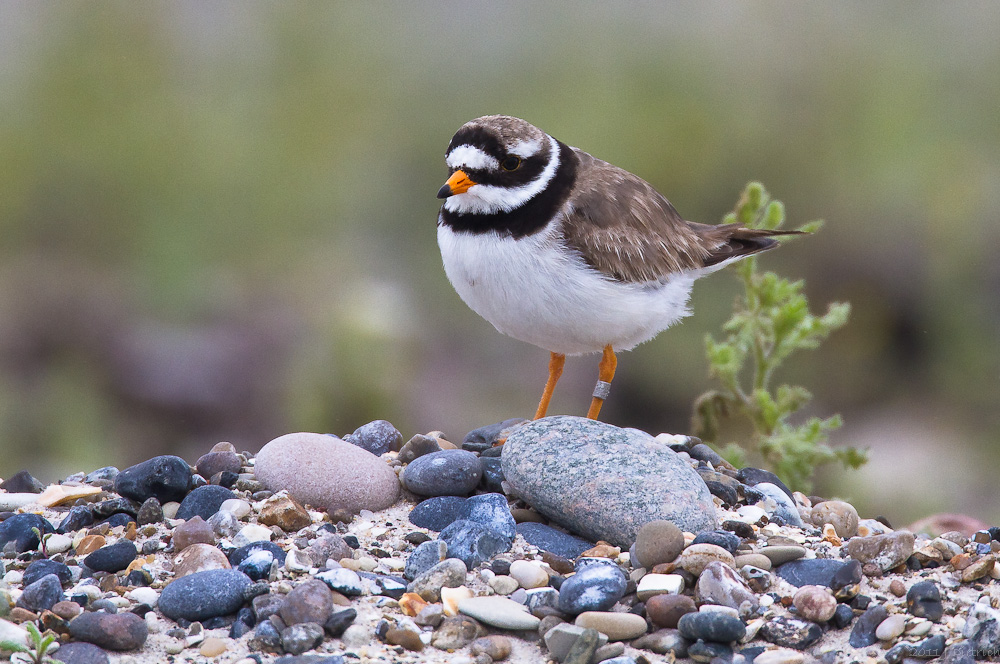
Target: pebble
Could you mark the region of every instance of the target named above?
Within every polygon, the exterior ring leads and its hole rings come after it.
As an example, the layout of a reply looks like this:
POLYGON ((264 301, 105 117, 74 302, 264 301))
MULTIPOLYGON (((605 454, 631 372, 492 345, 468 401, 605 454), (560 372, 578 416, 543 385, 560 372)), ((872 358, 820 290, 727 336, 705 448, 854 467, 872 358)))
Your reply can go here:
POLYGON ((992 653, 994 657, 1000 650, 1000 611, 980 602, 976 602, 969 607, 968 618, 962 630, 962 634, 968 639, 976 653, 992 653))
POLYGON ((201 620, 235 613, 244 602, 244 594, 251 584, 250 578, 236 570, 209 570, 194 573, 175 580, 166 585, 161 593, 158 608, 165 616, 172 619, 201 620))
POLYGON ((931 621, 939 621, 943 614, 943 606, 940 592, 936 584, 931 581, 921 581, 912 585, 906 592, 906 605, 908 610, 913 616, 925 618, 931 621))
POLYGON ((270 552, 274 557, 278 561, 279 565, 283 565, 286 557, 286 552, 277 545, 267 540, 259 540, 244 545, 232 551, 228 554, 228 560, 232 566, 237 566, 247 558, 253 552, 262 550, 270 552))
POLYGON ((627 585, 625 575, 618 566, 600 559, 590 559, 605 562, 586 565, 576 573, 564 581, 559 589, 559 609, 566 614, 577 615, 586 611, 604 611, 609 609, 624 595, 627 585))
POLYGON ((410 581, 435 565, 446 559, 448 547, 446 543, 440 540, 431 540, 422 543, 411 553, 406 562, 404 569, 403 576, 410 581))
POLYGON ((803 558, 806 554, 806 550, 804 547, 795 545, 770 545, 759 549, 759 553, 768 558, 772 566, 775 567, 803 558))
POLYGON ((507 658, 511 653, 513 645, 510 638, 502 635, 492 635, 484 637, 478 638, 470 644, 470 652, 473 656, 483 654, 488 655, 492 661, 501 661, 507 658))
POLYGON ((807 620, 786 616, 777 616, 765 622, 759 633, 763 639, 780 647, 785 647, 803 650, 812 645, 822 637, 823 631, 818 624, 807 620))
POLYGON ((174 576, 178 578, 199 572, 214 570, 229 569, 231 565, 225 555, 217 547, 204 543, 197 543, 189 546, 176 556, 174 560, 174 576))
POLYGON ((428 602, 440 602, 440 592, 442 587, 458 587, 465 582, 467 569, 463 561, 453 558, 449 558, 437 564, 415 578, 407 587, 407 591, 415 593, 428 602))
POLYGON ((505 597, 491 596, 465 598, 459 601, 457 607, 459 612, 475 619, 485 624, 502 629, 517 630, 527 630, 536 629, 541 620, 530 614, 525 606, 505 597))
POLYGON ((422 496, 468 496, 478 485, 482 475, 482 466, 478 456, 474 453, 463 450, 443 450, 418 457, 406 466, 400 477, 407 490, 422 496))
POLYGON ((340 638, 351 625, 357 616, 357 611, 353 608, 345 608, 345 609, 333 612, 328 618, 324 624, 324 629, 328 635, 334 638, 340 638))
POLYGON ((110 662, 108 655, 103 649, 93 644, 81 641, 63 643, 52 656, 59 661, 68 664, 109 664, 110 662))
POLYGON ((515 592, 520 586, 517 580, 510 576, 502 575, 492 577, 488 581, 488 585, 496 594, 506 596, 515 592))
POLYGON ((74 638, 108 650, 121 651, 136 650, 144 644, 148 636, 148 627, 145 621, 135 614, 126 612, 113 614, 101 612, 84 612, 69 622, 69 633, 74 638))
POLYGON ((902 614, 891 614, 878 624, 875 631, 875 635, 878 640, 885 641, 891 641, 903 634, 906 624, 906 616, 902 614))
POLYGON ((527 542, 540 549, 565 558, 574 559, 595 545, 591 542, 544 524, 535 522, 523 522, 517 524, 516 529, 518 534, 522 536, 527 542))
POLYGON ((148 587, 138 587, 128 592, 126 596, 139 604, 144 604, 148 606, 153 607, 157 604, 159 595, 156 590, 148 587))
POLYGON ((296 532, 312 524, 312 520, 305 508, 285 492, 280 492, 265 500, 261 509, 259 522, 269 526, 277 526, 286 532, 296 532))
POLYGON ((192 544, 202 543, 214 546, 216 542, 215 534, 211 526, 200 516, 195 516, 174 528, 172 535, 172 539, 175 553, 179 553, 192 544))
POLYGON ((460 496, 439 496, 426 499, 419 503, 409 514, 409 520, 413 525, 435 531, 440 531, 459 518, 467 498, 460 496))
POLYGON ((735 555, 734 567, 740 569, 745 566, 749 566, 766 571, 769 571, 772 567, 771 560, 762 554, 754 553, 735 555))
POLYGON ((835 500, 828 500, 811 507, 810 520, 813 525, 820 526, 827 524, 833 525, 837 536, 844 539, 853 537, 857 534, 859 525, 859 516, 857 510, 847 502, 835 500))
POLYGON ((4 549, 9 543, 13 542, 15 551, 19 553, 36 550, 41 542, 32 529, 36 528, 43 534, 54 532, 54 528, 49 521, 39 515, 28 513, 21 513, 10 517, 0 522, 0 550, 4 549))
POLYGON ((725 643, 735 642, 743 638, 746 633, 746 627, 742 620, 730 614, 716 611, 701 611, 683 614, 678 621, 678 628, 681 635, 692 641, 701 640, 725 643))
MULTIPOLYGON (((551 658, 564 663, 571 650, 588 628, 566 623, 562 623, 554 626, 543 635, 544 642, 551 658)), ((598 632, 590 630, 598 635, 593 647, 593 651, 606 644, 608 640, 607 636, 598 632)))
POLYGON ((587 611, 578 615, 573 623, 578 626, 594 629, 607 636, 609 641, 619 641, 635 639, 645 634, 647 630, 646 620, 641 616, 632 613, 600 611, 587 611))
POLYGON ((199 654, 204 657, 213 658, 220 656, 228 649, 228 644, 226 639, 215 637, 207 637, 202 643, 199 649, 199 654))
POLYGON ((699 533, 692 542, 692 544, 699 544, 704 543, 713 544, 719 546, 735 556, 740 545, 741 541, 739 537, 732 533, 724 530, 713 530, 699 533))
POLYGON ((676 561, 676 565, 695 576, 699 576, 708 565, 714 562, 718 562, 730 567, 735 566, 735 560, 732 554, 723 548, 712 544, 692 544, 683 550, 676 561))
POLYGON ((836 599, 827 587, 815 585, 808 585, 800 587, 793 597, 793 604, 800 616, 808 620, 818 623, 824 623, 833 618, 838 605, 836 599))
POLYGON ((403 446, 402 434, 390 423, 384 420, 375 420, 360 427, 343 439, 377 456, 393 451, 400 451, 403 446))
POLYGON ((664 594, 678 594, 682 592, 685 586, 685 582, 683 576, 676 574, 659 574, 651 573, 645 575, 639 580, 637 588, 637 595, 639 600, 644 602, 657 595, 664 594))
POLYGON ((753 486, 756 490, 764 494, 768 499, 760 504, 769 510, 769 516, 779 518, 788 525, 802 527, 804 523, 793 498, 788 496, 780 487, 770 482, 761 482, 753 486), (769 506, 773 503, 773 507, 769 506))
POLYGON ((327 560, 333 560, 338 561, 344 559, 352 559, 354 551, 344 538, 337 534, 333 533, 326 533, 313 540, 306 549, 315 566, 320 567, 324 566, 327 560))
POLYGON ((242 465, 239 455, 231 451, 212 451, 203 455, 196 461, 195 466, 197 471, 202 477, 209 478, 218 473, 225 472, 239 473, 242 465))
POLYGON ((240 529, 240 531, 233 537, 232 544, 239 548, 245 547, 246 545, 258 542, 265 542, 270 541, 274 534, 272 530, 264 526, 253 524, 248 524, 240 529))
POLYGON ((644 568, 649 569, 658 564, 673 562, 684 548, 684 540, 683 533, 673 522, 660 519, 643 524, 638 530, 634 546, 635 561, 644 568))
POLYGON ((174 518, 187 520, 199 515, 203 520, 207 520, 218 511, 223 503, 228 500, 237 498, 236 494, 230 489, 217 485, 210 484, 193 489, 182 501, 174 518))
POLYGON ((650 598, 645 603, 646 615, 654 625, 664 628, 676 628, 680 617, 685 614, 697 611, 696 603, 691 597, 684 595, 661 594, 650 598))
POLYGON ((501 456, 504 476, 515 493, 540 512, 569 530, 594 541, 602 540, 624 548, 631 546, 641 526, 653 519, 666 519, 684 530, 696 533, 716 526, 715 507, 707 487, 690 465, 668 447, 645 433, 579 417, 555 416, 529 422, 510 432, 501 456), (614 492, 601 490, 606 486, 615 486, 614 492))
POLYGON ((876 604, 868 607, 862 615, 854 622, 854 626, 849 636, 849 644, 855 648, 861 648, 873 645, 878 641, 876 631, 878 627, 888 616, 888 612, 884 605, 876 604))
MULTIPOLYGON (((51 608, 51 611, 64 620, 70 620, 80 614, 83 610, 80 605, 73 601, 64 600, 55 603, 51 608)), ((146 588, 149 590, 155 594, 154 590, 146 588)))
POLYGON ((338 438, 317 433, 294 433, 285 435, 268 442, 255 457, 255 477, 268 489, 275 492, 285 489, 299 502, 332 512, 340 510, 355 514, 365 509, 375 512, 395 504, 399 493, 399 482, 394 471, 377 456, 338 438))
POLYGON ((332 590, 346 596, 358 596, 364 593, 364 589, 361 578, 357 572, 344 568, 335 568, 318 573, 315 578, 321 581, 332 590))
POLYGON ((463 440, 462 449, 477 452, 481 452, 489 449, 506 437, 509 433, 527 420, 520 418, 512 418, 497 423, 477 428, 467 433, 463 440))
POLYGON ((847 541, 844 548, 851 557, 863 564, 870 563, 875 565, 884 572, 888 571, 904 562, 913 553, 914 545, 914 534, 907 531, 896 531, 888 534, 863 537, 854 537, 847 541))
POLYGON ((141 503, 151 497, 157 498, 161 504, 171 501, 181 501, 192 488, 193 475, 187 462, 176 456, 165 455, 155 457, 125 469, 116 476, 114 482, 114 489, 118 494, 141 503))
POLYGON ((780 565, 775 568, 775 572, 780 578, 797 587, 808 585, 821 585, 836 590, 850 583, 839 583, 843 581, 852 581, 856 583, 861 582, 861 566, 857 562, 823 558, 794 560, 780 565))
POLYGON ((421 456, 435 452, 441 451, 441 447, 437 439, 433 437, 421 434, 416 434, 402 446, 397 457, 400 462, 405 463, 409 463, 421 456))
POLYGON ((528 589, 543 587, 549 584, 549 575, 544 571, 540 565, 532 561, 522 560, 516 560, 511 563, 509 572, 511 577, 513 577, 521 588, 528 589))
POLYGON ((455 650, 465 647, 478 638, 485 635, 485 629, 473 618, 463 615, 459 615, 445 618, 434 632, 432 636, 431 645, 440 650, 455 650))
POLYGON ((58 578, 59 582, 66 585, 72 581, 72 573, 69 567, 65 563, 50 559, 40 559, 30 563, 23 573, 22 584, 25 586, 31 585, 36 581, 49 574, 55 574, 58 578))
POLYGON ((309 579, 298 585, 286 595, 277 613, 287 626, 310 622, 324 624, 333 612, 333 596, 329 587, 322 580, 314 579, 309 579))
POLYGON ((396 628, 388 628, 385 636, 385 640, 388 644, 402 647, 407 650, 414 652, 422 651, 425 645, 421 639, 420 633, 412 629, 396 628))
POLYGON ((247 501, 237 498, 224 501, 220 507, 220 512, 228 512, 238 519, 242 519, 251 513, 252 507, 247 501))
POLYGON ((752 591, 738 572, 731 567, 718 561, 713 561, 707 565, 699 576, 695 588, 695 601, 699 604, 714 604, 751 612, 755 612, 760 604, 756 594, 752 591))
POLYGON ((126 569, 137 556, 138 552, 133 542, 126 539, 122 539, 111 545, 105 546, 95 551, 86 557, 83 562, 90 570, 108 572, 116 572, 126 569))
POLYGON ((505 539, 507 550, 512 544, 517 533, 516 524, 510 510, 506 496, 498 493, 488 493, 472 496, 463 503, 459 513, 459 519, 464 519, 481 524, 500 534, 505 539))
POLYGON ((60 523, 57 532, 64 533, 71 533, 91 525, 95 522, 94 514, 85 506, 78 505, 71 508, 69 512, 60 523))
POLYGON ((324 636, 324 630, 322 626, 316 623, 309 622, 292 625, 281 630, 281 645, 285 652, 294 655, 300 655, 319 646, 324 636))
POLYGON ((512 542, 501 534, 491 528, 480 523, 463 519, 459 519, 448 526, 440 533, 439 539, 446 543, 449 556, 463 561, 468 569, 472 569, 491 558, 498 553, 509 550, 512 542))
POLYGON ((17 602, 17 606, 36 612, 51 609, 53 605, 65 598, 59 577, 53 573, 49 573, 36 580, 23 588, 21 596, 17 602))
POLYGON ((778 648, 771 650, 766 650, 756 656, 753 660, 753 664, 802 664, 805 660, 806 654, 789 648, 778 648))
POLYGON ((773 473, 767 470, 750 467, 746 467, 737 472, 736 477, 739 481, 749 486, 754 487, 762 483, 768 483, 778 487, 785 493, 788 498, 794 501, 794 496, 792 491, 773 473))
POLYGON ((233 513, 220 508, 220 510, 206 521, 216 536, 221 538, 230 539, 238 533, 241 527, 239 520, 233 513))

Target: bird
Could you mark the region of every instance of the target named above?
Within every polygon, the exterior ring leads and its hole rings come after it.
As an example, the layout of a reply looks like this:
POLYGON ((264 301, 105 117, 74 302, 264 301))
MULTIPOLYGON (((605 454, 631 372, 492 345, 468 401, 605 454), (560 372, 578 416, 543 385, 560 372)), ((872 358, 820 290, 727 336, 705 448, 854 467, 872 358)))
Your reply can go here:
POLYGON ((797 234, 793 231, 752 229, 736 223, 712 225, 686 221, 667 199, 642 178, 562 142, 524 120, 506 115, 488 115, 467 122, 454 134, 444 154, 449 176, 436 194, 443 202, 437 220, 437 237, 445 273, 463 302, 502 333, 549 351, 548 378, 533 419, 545 417, 567 356, 601 353, 596 384, 586 417, 597 420, 617 369, 617 354, 643 343, 691 313, 688 302, 694 281, 745 257, 776 247, 775 236, 797 234))

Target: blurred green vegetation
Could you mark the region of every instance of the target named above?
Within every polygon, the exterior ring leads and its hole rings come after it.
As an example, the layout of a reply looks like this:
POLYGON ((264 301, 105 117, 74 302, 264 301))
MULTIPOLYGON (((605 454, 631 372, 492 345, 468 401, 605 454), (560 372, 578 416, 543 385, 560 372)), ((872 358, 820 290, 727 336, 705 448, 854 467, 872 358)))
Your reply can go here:
MULTIPOLYGON (((0 477, 26 467, 44 480, 110 463, 123 466, 165 451, 194 458, 222 438, 254 451, 272 437, 295 429, 345 433, 373 418, 389 419, 407 436, 434 428, 458 438, 475 426, 531 412, 544 381, 545 352, 501 336, 462 305, 441 271, 434 230, 446 143, 461 123, 487 113, 510 113, 649 180, 690 220, 717 222, 748 180, 761 179, 802 220, 823 217, 825 232, 766 255, 763 265, 805 282, 811 300, 852 302, 852 322, 816 352, 796 359, 784 379, 811 389, 816 413, 843 412, 845 423, 830 442, 873 448, 872 461, 863 475, 833 473, 816 490, 852 499, 864 514, 887 513, 895 523, 938 510, 964 511, 1000 523, 1000 499, 992 489, 1000 441, 1000 222, 1000 7, 991 2, 863 2, 502 3, 43 2, 16 0, 0 7, 0 477)), ((691 402, 707 388, 701 338, 728 317, 738 280, 719 273, 695 287, 693 318, 622 358, 606 420, 653 431, 686 431, 691 402)), ((596 370, 596 358, 570 359, 551 412, 583 414, 596 370)))

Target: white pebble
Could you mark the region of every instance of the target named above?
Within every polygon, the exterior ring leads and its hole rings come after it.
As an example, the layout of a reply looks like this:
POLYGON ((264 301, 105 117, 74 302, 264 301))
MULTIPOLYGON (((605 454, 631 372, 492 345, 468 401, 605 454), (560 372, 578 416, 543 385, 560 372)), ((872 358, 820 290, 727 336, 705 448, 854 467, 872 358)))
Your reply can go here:
POLYGON ((307 553, 294 546, 292 546, 286 555, 284 566, 289 572, 309 572, 312 566, 312 559, 307 553))
POLYGON ((886 641, 890 641, 901 635, 905 629, 906 621, 906 616, 902 614, 893 614, 882 621, 876 629, 876 636, 879 640, 886 641))
POLYGON ((10 570, 3 576, 3 581, 8 584, 18 584, 22 583, 23 577, 23 572, 16 570, 10 570))
POLYGON ((247 501, 236 498, 232 498, 224 501, 220 507, 220 511, 227 511, 231 513, 238 519, 245 517, 251 512, 251 506, 247 501))
POLYGON ((141 604, 145 604, 149 606, 155 606, 158 599, 158 593, 154 589, 147 587, 138 587, 128 592, 126 596, 137 603, 141 604))
POLYGON ((548 574, 544 571, 540 565, 534 562, 525 560, 516 560, 511 563, 510 568, 509 575, 518 581, 519 585, 523 588, 528 589, 542 587, 548 584, 549 579, 548 574))
POLYGON ((45 542, 45 548, 49 554, 63 553, 72 548, 73 540, 66 535, 57 533, 49 536, 45 542))
POLYGON ((786 648, 780 648, 773 650, 767 650, 754 657, 754 664, 801 664, 805 659, 805 654, 798 651, 786 648))
POLYGON ((382 564, 386 566, 389 570, 394 571, 402 571, 405 567, 405 560, 398 558, 385 558, 381 560, 382 564))
POLYGON ((768 516, 765 510, 755 505, 746 505, 739 508, 737 511, 740 520, 751 524, 756 523, 763 517, 768 516))
POLYGON ((233 545, 238 548, 257 541, 270 541, 273 535, 272 529, 263 526, 251 524, 242 528, 233 539, 233 545))
POLYGON ((161 506, 165 519, 174 519, 178 510, 180 506, 180 503, 175 501, 169 501, 161 506))

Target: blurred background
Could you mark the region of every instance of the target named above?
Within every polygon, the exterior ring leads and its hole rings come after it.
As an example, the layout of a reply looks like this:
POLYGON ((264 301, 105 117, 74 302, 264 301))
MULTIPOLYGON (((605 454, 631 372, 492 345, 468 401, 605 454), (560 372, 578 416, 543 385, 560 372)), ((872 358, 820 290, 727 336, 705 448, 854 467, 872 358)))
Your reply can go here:
MULTIPOLYGON (((0 478, 25 468, 44 481, 109 464, 123 467, 165 452, 194 460, 221 439, 254 452, 274 436, 303 429, 344 434, 373 419, 389 419, 406 437, 438 428, 458 442, 473 427, 533 413, 546 376, 547 352, 502 336, 463 305, 444 276, 436 243, 437 191, 447 174, 442 155, 456 128, 486 113, 512 114, 652 182, 690 220, 715 223, 732 207, 746 182, 757 179, 786 204, 791 226, 824 217, 825 229, 762 258, 762 267, 805 280, 815 311, 838 299, 853 303, 852 320, 819 350, 793 357, 779 379, 805 385, 816 394, 808 414, 845 416, 831 443, 871 448, 871 462, 860 472, 827 467, 815 493, 851 499, 864 516, 886 515, 895 526, 936 511, 959 512, 1000 524, 1000 260, 1000 6, 991 2, 794 2, 484 3, 46 2, 11 0, 0 9, 0 478)), ((697 315, 623 357, 603 420, 655 432, 688 432, 691 404, 710 385, 702 340, 728 317, 739 283, 726 271, 698 283, 692 300, 697 315)), ((584 414, 596 374, 597 357, 570 359, 550 413, 584 414)))

